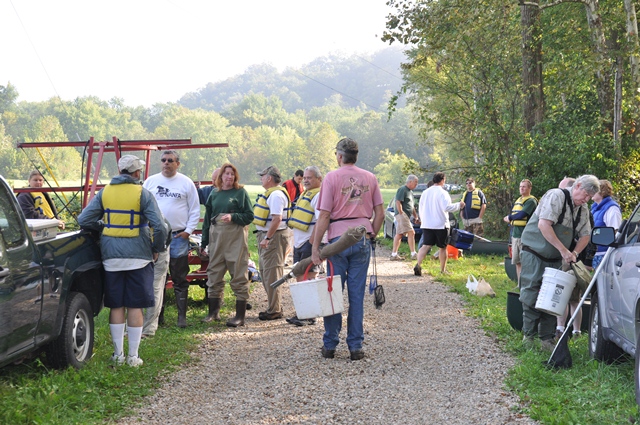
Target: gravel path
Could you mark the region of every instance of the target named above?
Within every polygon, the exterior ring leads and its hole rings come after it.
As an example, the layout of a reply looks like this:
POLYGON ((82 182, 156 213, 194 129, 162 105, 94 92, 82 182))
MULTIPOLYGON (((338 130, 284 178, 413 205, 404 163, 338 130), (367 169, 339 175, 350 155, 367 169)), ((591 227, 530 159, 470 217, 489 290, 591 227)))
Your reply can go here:
MULTIPOLYGON (((257 319, 257 312, 266 309, 266 296, 260 284, 252 295, 253 310, 249 312, 246 327, 201 335, 202 345, 193 355, 202 360, 170 376, 156 394, 147 398, 142 409, 119 423, 178 424, 478 424, 535 424, 531 419, 518 413, 520 401, 502 386, 506 372, 514 363, 512 358, 500 350, 495 341, 481 330, 477 321, 465 315, 465 307, 459 297, 428 277, 414 277, 409 262, 388 261, 388 251, 378 247, 378 283, 384 286, 387 301, 381 310, 376 310, 371 295, 365 297, 365 359, 351 362, 346 344, 346 315, 335 359, 323 359, 320 354, 323 329, 321 318, 315 326, 296 327, 281 320, 263 322, 257 319)), ((295 314, 287 287, 283 294, 286 318, 295 314)))

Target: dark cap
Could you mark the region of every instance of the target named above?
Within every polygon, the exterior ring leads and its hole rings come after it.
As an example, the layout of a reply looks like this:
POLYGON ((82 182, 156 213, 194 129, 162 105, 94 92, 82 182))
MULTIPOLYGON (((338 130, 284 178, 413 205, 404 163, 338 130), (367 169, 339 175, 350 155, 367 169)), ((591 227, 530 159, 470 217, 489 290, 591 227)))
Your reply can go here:
POLYGON ((277 180, 281 180, 281 175, 278 168, 275 166, 270 166, 265 169, 257 173, 259 176, 268 175, 269 175, 277 179, 277 180))
POLYGON ((355 140, 348 138, 343 138, 338 142, 336 146, 336 150, 339 151, 346 153, 353 154, 357 154, 359 151, 357 142, 355 140))

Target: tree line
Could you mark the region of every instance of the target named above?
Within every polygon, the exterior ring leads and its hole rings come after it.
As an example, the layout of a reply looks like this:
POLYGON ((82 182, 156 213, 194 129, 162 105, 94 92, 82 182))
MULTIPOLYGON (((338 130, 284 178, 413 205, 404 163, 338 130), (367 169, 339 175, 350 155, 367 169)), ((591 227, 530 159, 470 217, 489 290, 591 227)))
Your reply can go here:
POLYGON ((417 116, 416 122, 423 137, 432 137, 435 153, 441 153, 442 166, 475 176, 489 197, 504 213, 517 195, 517 185, 521 179, 528 178, 533 182, 534 194, 539 196, 565 176, 576 176, 589 173, 611 181, 623 208, 628 212, 640 199, 637 188, 639 183, 637 122, 640 102, 639 50, 635 3, 630 0, 524 0, 509 2, 498 0, 429 0, 425 1, 389 0, 393 11, 388 17, 383 41, 403 44, 408 48, 403 67, 404 84, 390 103, 392 111, 397 99, 405 97, 417 116))

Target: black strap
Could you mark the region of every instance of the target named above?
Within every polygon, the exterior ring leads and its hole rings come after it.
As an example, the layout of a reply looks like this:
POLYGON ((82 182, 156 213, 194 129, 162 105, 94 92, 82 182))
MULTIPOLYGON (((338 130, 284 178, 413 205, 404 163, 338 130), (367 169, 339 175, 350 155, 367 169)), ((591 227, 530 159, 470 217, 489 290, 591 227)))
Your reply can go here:
POLYGON ((576 230, 578 225, 580 221, 581 216, 582 208, 579 209, 577 218, 574 218, 574 209, 573 202, 570 195, 569 191, 566 189, 561 189, 563 192, 565 197, 565 201, 560 215, 559 215, 557 223, 562 224, 566 210, 566 205, 568 204, 571 210, 572 226, 573 231, 572 234, 574 240, 576 236, 576 230))
POLYGON ((562 257, 556 258, 548 258, 543 256, 532 249, 529 246, 523 245, 522 250, 530 253, 534 255, 540 259, 546 262, 557 262, 562 260, 562 257))

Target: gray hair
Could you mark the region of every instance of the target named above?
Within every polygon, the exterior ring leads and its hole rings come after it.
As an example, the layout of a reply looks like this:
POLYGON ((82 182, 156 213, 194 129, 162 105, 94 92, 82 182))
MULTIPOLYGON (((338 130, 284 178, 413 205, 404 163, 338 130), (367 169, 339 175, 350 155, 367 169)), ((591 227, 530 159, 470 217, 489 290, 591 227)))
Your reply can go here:
POLYGON ((592 175, 584 175, 577 178, 575 182, 573 187, 580 183, 582 189, 584 190, 591 196, 599 192, 600 188, 600 181, 596 176, 592 175))
POLYGON ((323 176, 320 170, 317 166, 309 166, 305 168, 305 171, 308 171, 313 172, 316 178, 322 179, 323 176))
POLYGON ((413 181, 418 181, 418 177, 415 175, 411 174, 407 176, 406 182, 407 184, 413 181))
POLYGON ((176 160, 177 161, 179 162, 180 161, 180 157, 178 152, 175 150, 164 150, 161 155, 162 156, 167 155, 171 155, 175 156, 176 160))

